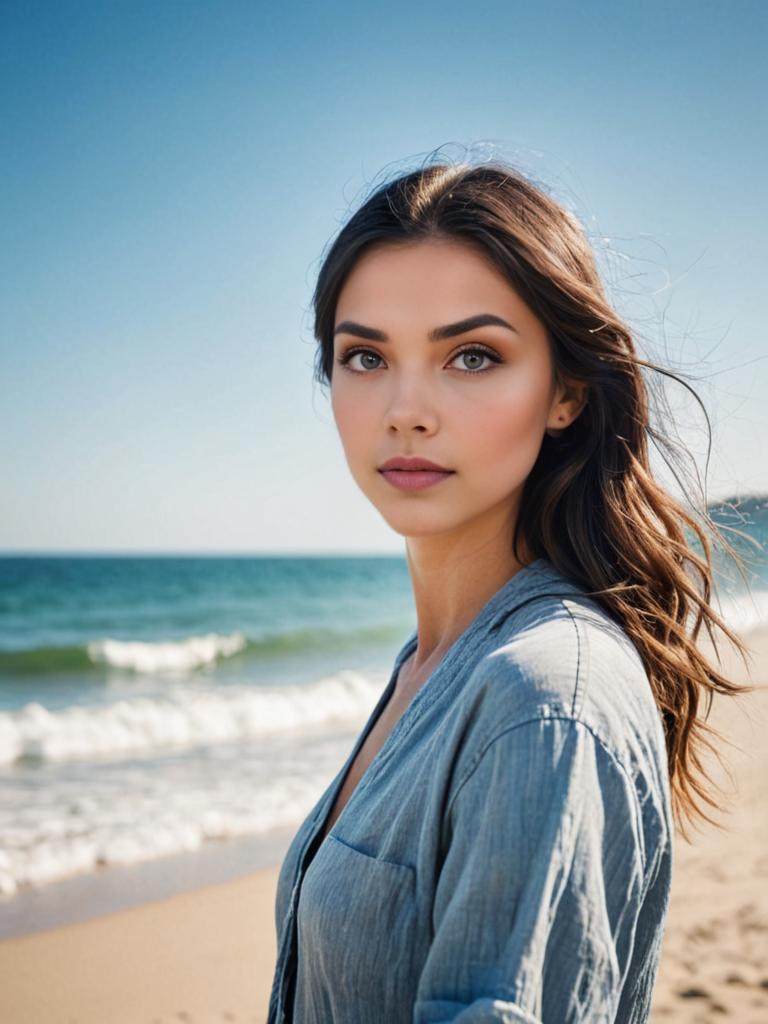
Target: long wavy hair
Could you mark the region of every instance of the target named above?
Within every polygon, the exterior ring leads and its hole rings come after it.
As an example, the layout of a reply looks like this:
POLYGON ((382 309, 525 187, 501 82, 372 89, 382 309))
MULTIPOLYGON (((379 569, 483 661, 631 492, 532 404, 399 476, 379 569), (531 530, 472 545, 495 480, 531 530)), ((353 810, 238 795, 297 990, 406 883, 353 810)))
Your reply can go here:
POLYGON ((362 253, 374 245, 446 238, 479 247, 547 328, 556 382, 576 381, 588 384, 588 398, 578 417, 556 437, 545 433, 538 458, 524 485, 511 547, 517 558, 520 538, 534 557, 544 556, 558 569, 581 584, 627 632, 641 655, 664 726, 673 816, 684 838, 688 838, 685 822, 700 817, 721 828, 702 806, 723 810, 700 755, 704 746, 723 758, 707 735, 723 740, 707 719, 715 692, 732 696, 755 689, 723 677, 696 643, 703 625, 717 651, 715 628, 727 636, 747 665, 746 647, 713 608, 712 537, 736 563, 745 579, 741 557, 710 516, 705 502, 688 501, 688 509, 657 482, 649 465, 649 439, 655 442, 666 458, 677 449, 669 437, 652 426, 644 372, 653 371, 681 382, 707 412, 694 390, 676 374, 638 356, 630 329, 607 301, 588 239, 577 218, 514 167, 500 160, 474 165, 469 161, 428 163, 376 188, 343 226, 323 256, 313 297, 316 382, 330 386, 333 372, 333 334, 337 302, 343 284, 362 253), (700 714, 702 697, 707 697, 706 715, 700 714))

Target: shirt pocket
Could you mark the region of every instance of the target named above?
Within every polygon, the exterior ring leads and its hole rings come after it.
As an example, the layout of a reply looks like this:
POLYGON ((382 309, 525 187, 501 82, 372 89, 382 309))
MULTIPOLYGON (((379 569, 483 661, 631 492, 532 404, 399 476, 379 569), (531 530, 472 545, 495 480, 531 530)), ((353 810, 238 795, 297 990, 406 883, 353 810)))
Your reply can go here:
POLYGON ((414 867, 380 859, 361 851, 329 833, 319 848, 303 879, 297 915, 300 969, 305 996, 316 1004, 335 1008, 334 1020, 367 1022, 371 1007, 375 1008, 376 1020, 410 1020, 409 1001, 413 994, 415 961, 413 945, 416 933, 416 880, 414 867))

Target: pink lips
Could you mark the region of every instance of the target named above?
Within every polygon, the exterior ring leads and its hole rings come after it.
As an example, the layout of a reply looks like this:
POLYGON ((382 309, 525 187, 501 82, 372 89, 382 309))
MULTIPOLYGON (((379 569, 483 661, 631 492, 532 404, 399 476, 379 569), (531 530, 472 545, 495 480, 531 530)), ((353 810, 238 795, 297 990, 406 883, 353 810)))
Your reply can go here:
POLYGON ((426 488, 442 481, 453 475, 453 471, 415 470, 390 469, 380 471, 383 477, 391 484, 399 489, 408 491, 426 488))

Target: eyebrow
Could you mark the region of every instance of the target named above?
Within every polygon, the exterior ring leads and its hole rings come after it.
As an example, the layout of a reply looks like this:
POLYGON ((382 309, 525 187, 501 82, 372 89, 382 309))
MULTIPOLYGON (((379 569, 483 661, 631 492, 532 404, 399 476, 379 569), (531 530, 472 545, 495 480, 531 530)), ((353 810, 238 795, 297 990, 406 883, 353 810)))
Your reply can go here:
MULTIPOLYGON (((483 313, 474 315, 453 323, 434 328, 428 332, 428 339, 434 343, 457 336, 483 326, 501 326, 516 334, 520 334, 515 327, 507 321, 497 315, 489 313, 483 313)), ((360 324, 354 321, 346 320, 336 326, 333 333, 335 338, 336 334, 344 333, 354 335, 369 340, 383 342, 389 341, 388 337, 383 331, 360 324)))

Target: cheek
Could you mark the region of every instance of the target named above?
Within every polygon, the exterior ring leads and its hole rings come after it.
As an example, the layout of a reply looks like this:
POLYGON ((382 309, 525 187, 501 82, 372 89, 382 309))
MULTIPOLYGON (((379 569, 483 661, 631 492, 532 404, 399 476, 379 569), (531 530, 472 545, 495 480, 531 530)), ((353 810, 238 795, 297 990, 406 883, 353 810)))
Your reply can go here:
POLYGON ((478 456, 484 464, 520 468, 526 472, 531 468, 539 452, 546 422, 545 396, 532 396, 530 391, 521 391, 515 394, 506 389, 504 393, 491 398, 476 409, 474 415, 467 421, 465 438, 475 440, 478 456))
POLYGON ((341 441, 346 449, 354 448, 355 444, 363 441, 370 427, 370 414, 366 415, 366 405, 353 397, 346 392, 342 381, 331 391, 331 405, 334 418, 341 441))

